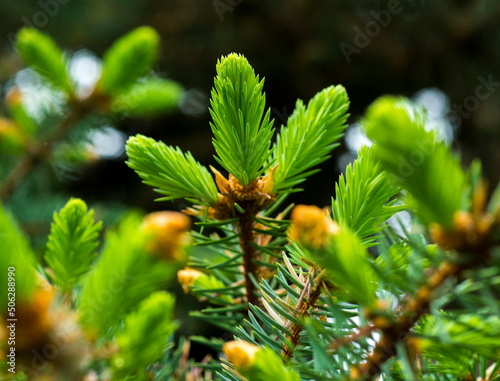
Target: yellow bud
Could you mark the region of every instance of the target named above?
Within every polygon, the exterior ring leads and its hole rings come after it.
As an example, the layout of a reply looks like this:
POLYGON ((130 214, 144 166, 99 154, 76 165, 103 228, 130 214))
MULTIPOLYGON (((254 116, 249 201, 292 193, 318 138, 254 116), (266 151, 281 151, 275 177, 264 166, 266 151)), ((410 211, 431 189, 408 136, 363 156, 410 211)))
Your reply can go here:
POLYGON ((231 341, 224 344, 223 348, 223 352, 229 361, 234 365, 237 370, 243 370, 248 369, 253 366, 255 359, 255 354, 261 350, 261 348, 255 345, 245 341, 231 341))
POLYGON ((390 327, 391 326, 391 322, 386 318, 381 316, 378 316, 373 319, 373 325, 379 329, 385 329, 390 327))
POLYGON ((162 212, 155 212, 146 216, 143 222, 143 228, 145 232, 151 236, 146 247, 149 252, 170 260, 182 260, 185 255, 183 246, 189 242, 189 238, 187 234, 190 228, 190 218, 180 212, 164 211, 162 212))
POLYGON ((485 213, 481 215, 475 215, 472 213, 464 211, 457 211, 453 217, 453 225, 451 229, 446 229, 438 224, 434 223, 429 226, 431 240, 436 243, 442 248, 446 250, 467 251, 474 247, 481 247, 482 244, 487 241, 490 234, 493 221, 492 217, 485 213))
POLYGON ((22 92, 19 87, 15 86, 14 85, 7 93, 5 99, 6 104, 11 107, 14 107, 22 104, 22 100, 23 96, 22 92))
POLYGON ((338 234, 339 228, 335 222, 329 218, 326 212, 316 206, 298 205, 293 210, 291 216, 292 224, 289 232, 289 236, 291 240, 300 242, 308 246, 318 249, 326 245, 331 236, 338 234))
POLYGON ((409 346, 413 353, 417 354, 422 352, 424 348, 424 342, 421 338, 415 337, 411 337, 407 339, 408 346, 409 346))
POLYGON ((184 268, 186 269, 180 270, 177 273, 177 278, 179 283, 183 288, 183 289, 186 294, 200 276, 204 275, 203 273, 197 270, 192 269, 188 268, 184 268))
POLYGON ((475 223, 473 215, 471 213, 464 211, 459 211, 455 213, 453 217, 453 221, 454 229, 460 232, 464 232, 471 231, 474 229, 475 223))
POLYGON ((356 367, 352 366, 350 368, 350 379, 357 379, 361 377, 361 375, 359 371, 356 367))
POLYGON ((18 151, 26 147, 26 137, 24 133, 20 127, 16 124, 10 120, 4 118, 0 118, 0 141, 2 148, 12 152, 13 151, 18 151))
POLYGON ((20 301, 16 307, 16 315, 22 318, 16 323, 17 329, 16 344, 19 349, 29 349, 38 345, 48 334, 54 322, 51 321, 49 311, 53 300, 54 292, 52 289, 38 289, 30 296, 29 300, 20 301))

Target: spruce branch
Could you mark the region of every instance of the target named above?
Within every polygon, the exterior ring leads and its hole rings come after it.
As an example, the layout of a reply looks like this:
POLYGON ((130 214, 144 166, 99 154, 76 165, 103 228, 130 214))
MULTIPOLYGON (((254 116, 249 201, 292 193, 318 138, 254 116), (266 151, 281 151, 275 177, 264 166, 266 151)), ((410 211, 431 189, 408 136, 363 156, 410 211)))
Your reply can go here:
POLYGON ((139 81, 130 86, 127 90, 119 93, 113 100, 111 106, 111 110, 116 113, 144 117, 168 112, 174 109, 185 90, 177 83, 171 80, 154 77, 144 81, 139 81))
POLYGON ((271 166, 266 163, 270 155, 270 144, 273 133, 273 123, 270 119, 270 109, 265 112, 265 95, 263 91, 264 81, 259 79, 244 56, 236 54, 231 54, 217 61, 217 73, 211 95, 211 106, 210 113, 214 122, 210 124, 214 135, 213 143, 217 153, 216 160, 245 187, 257 178, 271 166))
POLYGON ((351 299, 366 306, 372 306, 376 299, 376 290, 379 280, 370 263, 369 254, 362 242, 347 226, 340 226, 331 219, 329 215, 319 208, 314 206, 299 205, 293 209, 291 218, 292 222, 289 232, 289 238, 300 245, 304 250, 305 257, 323 269, 327 270, 325 277, 338 287, 348 292, 351 299))
POLYGON ((50 275, 54 282, 59 285, 64 292, 70 292, 74 286, 84 274, 88 271, 95 256, 98 245, 98 238, 102 223, 94 223, 93 218, 94 210, 87 210, 87 206, 81 199, 70 199, 63 209, 58 213, 54 213, 54 220, 51 226, 51 232, 48 239, 46 252, 44 257, 50 267, 51 271, 50 275))
POLYGON ((128 158, 127 165, 136 171, 145 184, 156 187, 155 191, 165 196, 158 200, 170 200, 180 198, 189 198, 198 200, 203 203, 215 203, 218 198, 215 182, 206 168, 199 164, 189 152, 184 153, 178 148, 174 148, 141 135, 129 138, 126 145, 126 151, 128 158))
POLYGON ((440 286, 448 279, 452 278, 461 279, 465 271, 474 269, 491 260, 494 247, 494 237, 492 237, 492 229, 496 223, 491 218, 485 201, 477 201, 484 199, 484 188, 479 184, 472 195, 472 205, 480 205, 480 209, 476 208, 473 213, 465 212, 455 212, 453 219, 453 226, 446 228, 440 225, 431 225, 431 238, 444 249, 452 251, 446 260, 442 262, 440 266, 435 268, 426 276, 426 280, 415 293, 406 296, 406 300, 393 321, 378 318, 376 310, 372 317, 375 326, 379 327, 382 334, 381 338, 372 352, 365 362, 352 371, 352 377, 362 379, 371 379, 381 372, 381 365, 396 354, 396 345, 402 342, 406 344, 412 335, 412 330, 420 319, 430 312, 430 307, 440 286))
POLYGON ((370 355, 359 367, 353 369, 351 375, 356 379, 364 379, 371 380, 375 376, 380 373, 382 364, 395 355, 396 355, 396 345, 400 342, 406 342, 411 335, 411 331, 420 318, 429 312, 433 292, 442 285, 445 280, 458 274, 467 268, 467 266, 459 266, 445 262, 430 274, 427 283, 419 288, 413 297, 410 298, 407 303, 400 312, 398 318, 393 322, 385 322, 380 330, 382 335, 380 339, 370 355))
POLYGON ((333 219, 342 226, 347 226, 362 240, 364 244, 370 246, 376 239, 375 235, 385 228, 383 224, 386 220, 399 211, 404 210, 405 206, 394 206, 395 201, 394 197, 398 194, 400 189, 392 182, 388 180, 380 165, 374 157, 372 148, 362 147, 358 153, 358 157, 353 164, 347 165, 345 177, 342 173, 335 187, 336 197, 332 202, 332 209, 333 219))
POLYGON ((370 324, 360 328, 357 332, 356 332, 348 336, 342 337, 332 341, 328 348, 334 352, 340 348, 347 345, 357 341, 363 338, 369 337, 378 327, 378 326, 374 324, 370 324))
POLYGON ((171 81, 154 79, 144 82, 141 87, 136 80, 149 72, 158 55, 159 37, 156 31, 148 27, 142 27, 136 29, 117 41, 105 55, 103 73, 97 86, 89 96, 80 97, 75 92, 75 84, 69 72, 67 56, 50 37, 32 28, 22 28, 17 36, 16 46, 19 53, 27 65, 43 77, 47 82, 65 95, 68 108, 65 115, 49 135, 37 140, 31 137, 34 131, 34 125, 20 105, 20 100, 10 100, 10 108, 14 118, 29 132, 30 138, 24 153, 5 177, 0 185, 0 200, 9 197, 19 183, 38 165, 53 158, 54 147, 82 117, 91 112, 116 112, 147 115, 171 109, 183 92, 180 86, 171 81))
POLYGON ((4 199, 10 196, 20 182, 40 163, 50 159, 55 143, 66 135, 70 129, 84 114, 89 105, 84 102, 79 102, 74 93, 74 85, 67 69, 67 57, 50 37, 32 28, 24 28, 17 35, 17 48, 24 61, 55 87, 66 94, 71 107, 69 111, 59 124, 48 136, 41 140, 28 142, 26 150, 23 155, 5 177, 0 185, 0 199, 4 199))
POLYGON ((81 314, 80 321, 90 336, 94 339, 109 334, 118 327, 123 317, 133 309, 146 297, 152 293, 163 288, 178 269, 179 263, 160 257, 157 253, 151 252, 151 244, 153 239, 163 239, 155 235, 153 231, 147 231, 142 223, 143 219, 136 215, 129 215, 121 222, 116 231, 108 231, 106 235, 105 244, 98 260, 92 269, 82 281, 82 290, 78 300, 81 314), (96 298, 102 298, 104 293, 106 297, 106 303, 96 303, 96 298))
POLYGON ((136 309, 127 315, 124 320, 124 330, 117 335, 117 342, 120 349, 113 360, 116 370, 116 375, 126 376, 131 374, 144 375, 147 366, 160 359, 165 349, 165 339, 171 335, 176 329, 178 325, 173 319, 174 302, 175 302, 174 296, 164 291, 156 291, 139 303, 136 309))
POLYGON ((158 34, 152 27, 144 26, 136 29, 117 40, 105 54, 103 64, 102 75, 97 86, 98 91, 108 95, 116 95, 123 91, 128 89, 137 79, 147 74, 158 58, 160 39, 158 34))
MULTIPOLYGON (((407 294, 406 300, 393 320, 386 320, 379 326, 382 336, 369 357, 358 367, 352 370, 351 377, 362 379, 371 379, 381 372, 381 365, 396 354, 396 345, 401 342, 407 343, 412 330, 419 319, 430 312, 430 306, 434 299, 437 291, 446 280, 452 278, 460 279, 464 271, 474 269, 491 260, 494 239, 492 231, 498 217, 496 211, 491 215, 492 206, 496 201, 492 199, 488 207, 486 201, 486 191, 482 180, 472 187, 471 197, 472 212, 461 211, 457 193, 461 196, 465 185, 462 171, 447 148, 441 143, 433 141, 433 134, 423 129, 422 115, 415 113, 409 114, 407 102, 387 98, 383 98, 370 107, 367 127, 370 134, 377 138, 376 154, 381 160, 383 165, 415 198, 417 211, 423 220, 430 224, 430 234, 433 241, 451 253, 441 264, 426 275, 425 281, 415 293, 407 294), (402 139, 389 140, 389 132, 394 132, 396 125, 415 138, 411 143, 426 144, 426 150, 420 163, 425 168, 416 168, 407 177, 401 177, 401 173, 395 168, 393 158, 397 154, 405 156, 411 154, 411 150, 402 139), (440 176, 440 181, 450 181, 456 188, 449 191, 441 191, 435 187, 436 176, 440 176), (437 210, 428 209, 437 201, 444 204, 436 206, 437 210), (436 193, 433 200, 429 200, 433 189, 436 193), (447 195, 452 199, 445 199, 447 195)), ((375 322, 379 317, 377 311, 369 310, 368 316, 375 322)))
POLYGON ((377 100, 368 108, 364 122, 364 126, 367 136, 376 143, 373 149, 375 159, 380 162, 382 169, 388 172, 391 179, 408 191, 410 196, 408 200, 409 206, 415 209, 422 222, 426 224, 434 222, 448 228, 452 226, 454 213, 461 209, 461 203, 466 179, 458 161, 444 143, 437 141, 434 133, 425 129, 426 117, 424 111, 416 108, 407 99, 386 96, 377 100))
POLYGON ((274 179, 273 192, 292 188, 303 182, 305 178, 318 171, 312 168, 329 158, 329 153, 338 145, 337 141, 342 137, 348 116, 347 112, 349 105, 349 101, 345 88, 339 85, 329 87, 316 94, 305 107, 301 100, 297 101, 295 110, 277 136, 276 142, 271 160, 273 166, 278 165, 274 179))
POLYGON ((74 98, 74 84, 69 74, 67 57, 50 37, 33 28, 22 28, 17 35, 17 49, 24 61, 41 75, 55 87, 64 92, 70 99, 74 98))
MULTIPOLYGON (((219 191, 218 200, 206 209, 206 216, 217 220, 230 221, 234 228, 238 233, 238 240, 241 251, 245 292, 248 304, 261 305, 257 292, 257 288, 254 282, 259 278, 263 266, 256 263, 260 255, 266 252, 269 254, 277 250, 266 248, 271 236, 284 236, 283 228, 275 224, 281 217, 272 220, 274 225, 259 216, 259 213, 274 202, 273 196, 269 194, 272 183, 273 169, 260 179, 254 180, 247 185, 241 184, 237 178, 231 175, 228 180, 216 169, 212 168, 219 191), (261 226, 260 230, 257 225, 261 226)), ((187 213, 199 215, 199 210, 191 209, 187 213)), ((215 241, 207 240, 208 244, 215 241)))
MULTIPOLYGON (((321 273, 312 283, 311 280, 314 275, 314 268, 313 266, 307 275, 307 279, 298 301, 295 307, 298 312, 297 316, 299 321, 307 317, 310 309, 314 307, 322 292, 320 280, 321 278, 321 273)), ((296 324, 292 323, 291 332, 289 339, 292 345, 285 344, 284 348, 281 355, 286 359, 293 357, 293 350, 298 345, 300 338, 300 334, 303 329, 302 324, 296 324)))
MULTIPOLYGON (((10 269, 14 267, 16 275, 16 292, 17 300, 27 299, 33 295, 36 291, 36 257, 31 248, 27 237, 25 237, 18 225, 9 212, 5 210, 0 202, 0 245, 2 252, 0 256, 0 265, 6 270, 10 269)), ((7 311, 9 300, 9 292, 12 292, 5 286, 0 292, 0 310, 7 311)), ((7 285, 7 270, 1 279, 7 285)))

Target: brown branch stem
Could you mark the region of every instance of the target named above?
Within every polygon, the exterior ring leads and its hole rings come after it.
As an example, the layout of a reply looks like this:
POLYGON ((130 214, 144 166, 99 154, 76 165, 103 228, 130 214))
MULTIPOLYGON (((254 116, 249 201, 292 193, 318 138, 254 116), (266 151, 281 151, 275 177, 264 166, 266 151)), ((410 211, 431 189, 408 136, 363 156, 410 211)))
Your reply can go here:
POLYGON ((352 334, 348 336, 341 337, 332 342, 329 347, 330 350, 335 351, 341 347, 357 341, 361 339, 370 336, 378 327, 373 324, 372 325, 368 325, 360 328, 359 331, 352 334))
POLYGON ((260 301, 258 296, 256 293, 256 288, 252 280, 252 275, 255 279, 257 275, 257 267, 254 261, 257 253, 254 244, 254 231, 253 210, 252 203, 248 202, 241 206, 246 210, 243 214, 240 215, 239 224, 240 235, 239 240, 240 246, 243 252, 243 262, 245 282, 247 297, 247 302, 256 305, 260 305, 260 301))
MULTIPOLYGON (((313 290, 311 287, 310 279, 311 273, 309 273, 307 279, 300 297, 297 304, 296 308, 299 309, 298 313, 300 317, 304 317, 308 315, 309 309, 315 305, 318 299, 321 294, 321 289, 319 281, 315 283, 313 290)), ((303 326, 300 324, 293 324, 291 331, 290 339, 292 346, 285 345, 284 350, 283 348, 282 356, 286 359, 293 357, 293 349, 298 345, 300 338, 300 333, 303 329, 303 326)))
MULTIPOLYGON (((364 363, 357 367, 352 369, 351 378, 366 380, 371 379, 380 373, 382 364, 397 353, 397 343, 409 344, 412 329, 419 319, 430 311, 431 302, 435 298, 436 290, 449 278, 455 277, 460 280, 464 271, 478 267, 487 262, 491 255, 490 251, 492 247, 491 232, 493 221, 489 215, 483 211, 485 205, 484 201, 476 204, 477 207, 474 214, 461 212, 455 215, 453 229, 448 231, 439 226, 433 228, 431 233, 435 242, 443 248, 452 251, 448 260, 444 261, 439 267, 434 269, 427 275, 426 282, 420 286, 415 294, 407 297, 406 302, 402 306, 394 320, 381 316, 375 311, 369 312, 370 318, 374 324, 379 327, 382 335, 380 340, 364 363)), ((485 200, 482 187, 474 196, 474 200, 485 200)))
POLYGON ((428 312, 432 298, 432 292, 436 290, 445 280, 460 273, 465 268, 446 262, 431 273, 426 284, 420 287, 415 296, 409 299, 401 312, 400 316, 394 323, 390 323, 380 329, 382 335, 380 340, 364 363, 352 371, 352 378, 366 380, 370 380, 381 372, 381 365, 396 354, 396 347, 397 343, 406 341, 410 335, 411 330, 420 318, 428 312))

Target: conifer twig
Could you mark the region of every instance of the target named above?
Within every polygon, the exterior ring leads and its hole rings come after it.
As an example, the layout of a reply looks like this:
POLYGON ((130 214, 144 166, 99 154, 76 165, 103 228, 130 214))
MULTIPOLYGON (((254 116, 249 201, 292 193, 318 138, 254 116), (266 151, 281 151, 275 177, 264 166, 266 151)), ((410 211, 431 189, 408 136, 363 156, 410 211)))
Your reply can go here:
POLYGON ((369 357, 357 368, 352 369, 351 374, 353 379, 371 380, 375 376, 380 373, 382 364, 392 357, 396 354, 396 344, 407 339, 411 330, 420 318, 424 315, 429 312, 430 306, 432 299, 432 292, 442 285, 445 280, 449 278, 457 275, 467 267, 455 265, 449 262, 445 262, 429 276, 427 284, 420 287, 415 296, 409 300, 398 319, 393 323, 389 323, 380 329, 382 336, 369 357))
POLYGON ((456 256, 453 260, 444 261, 441 265, 430 273, 427 280, 407 302, 403 307, 398 317, 394 322, 387 321, 379 325, 382 336, 370 356, 356 369, 352 369, 352 378, 363 379, 371 379, 376 375, 380 373, 382 364, 396 354, 396 344, 407 340, 411 330, 421 317, 429 312, 434 292, 448 279, 452 277, 460 277, 465 270, 472 269, 488 260, 490 256, 490 250, 492 246, 491 237, 492 220, 487 213, 481 213, 485 206, 485 202, 480 202, 483 198, 484 188, 479 188, 473 198, 477 204, 475 215, 464 212, 455 213, 453 229, 449 231, 444 230, 440 225, 431 226, 431 238, 442 248, 454 251, 456 256))
POLYGON ((329 347, 330 350, 335 351, 341 347, 357 341, 361 339, 369 336, 372 332, 378 328, 376 324, 370 324, 360 328, 359 331, 347 336, 342 337, 332 342, 329 347))
POLYGON ((259 299, 255 292, 257 291, 251 276, 256 277, 257 267, 254 262, 254 259, 256 255, 256 251, 253 243, 254 241, 254 235, 252 214, 253 212, 252 203, 248 201, 243 207, 245 211, 241 216, 239 220, 240 237, 239 239, 241 248, 243 252, 243 261, 245 284, 247 295, 247 303, 255 305, 260 305, 259 299))
MULTIPOLYGON (((310 272, 308 273, 307 280, 297 303, 296 307, 299 311, 298 315, 301 317, 307 316, 309 309, 315 305, 318 299, 321 294, 321 288, 319 283, 319 279, 314 280, 316 285, 312 286, 310 281, 314 268, 311 268, 310 272)), ((303 330, 303 326, 299 324, 293 324, 291 331, 292 335, 289 337, 294 349, 298 345, 300 337, 300 332, 303 330)), ((282 356, 287 359, 293 357, 293 350, 290 346, 286 345, 283 350, 282 356)))

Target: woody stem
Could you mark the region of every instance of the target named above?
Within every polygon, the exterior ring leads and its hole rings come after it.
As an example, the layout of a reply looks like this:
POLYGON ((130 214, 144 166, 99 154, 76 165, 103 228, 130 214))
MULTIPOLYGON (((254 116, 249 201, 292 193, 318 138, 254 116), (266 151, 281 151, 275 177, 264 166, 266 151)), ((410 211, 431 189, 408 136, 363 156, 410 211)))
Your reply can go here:
MULTIPOLYGON (((303 292, 300 299, 298 305, 295 307, 299 308, 299 316, 303 317, 308 314, 309 309, 315 305, 318 299, 321 294, 321 288, 318 282, 311 290, 310 278, 308 277, 307 281, 304 287, 303 292), (302 296, 307 295, 305 299, 302 302, 302 296)), ((300 338, 300 333, 303 329, 303 326, 299 324, 294 324, 291 330, 290 340, 294 348, 298 345, 300 338)), ((287 359, 293 357, 293 350, 290 346, 286 345, 283 350, 282 356, 287 359)))
POLYGON ((448 278, 458 275, 464 268, 445 262, 442 266, 433 271, 428 278, 427 284, 421 287, 413 298, 409 300, 405 309, 397 321, 381 330, 382 336, 372 353, 366 360, 357 370, 355 374, 357 379, 370 380, 380 373, 382 364, 396 354, 396 344, 406 340, 409 336, 412 328, 416 324, 420 317, 428 313, 431 300, 431 293, 441 285, 448 278))
POLYGON ((241 206, 246 210, 240 217, 239 222, 240 236, 239 241, 243 254, 243 261, 245 284, 247 296, 247 302, 255 305, 259 305, 259 299, 256 293, 256 288, 252 280, 252 275, 255 279, 257 272, 257 267, 254 261, 256 254, 256 250, 254 244, 254 224, 252 216, 253 214, 253 206, 251 202, 249 202, 241 206))

